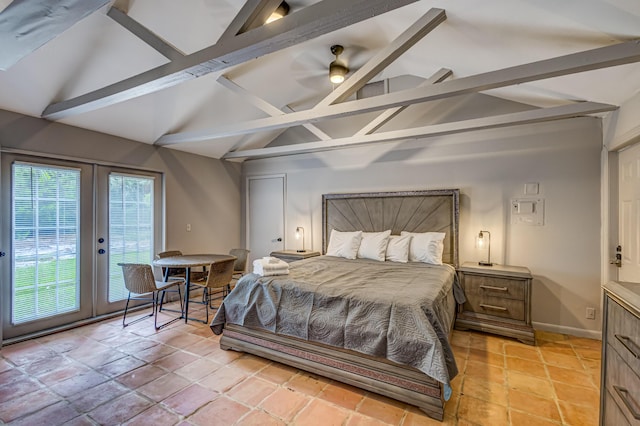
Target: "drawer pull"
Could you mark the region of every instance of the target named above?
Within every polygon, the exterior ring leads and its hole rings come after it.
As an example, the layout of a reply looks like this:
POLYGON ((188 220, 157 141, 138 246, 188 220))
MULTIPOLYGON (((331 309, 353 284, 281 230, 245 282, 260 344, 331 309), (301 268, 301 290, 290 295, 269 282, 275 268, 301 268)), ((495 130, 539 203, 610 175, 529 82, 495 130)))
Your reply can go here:
POLYGON ((484 285, 480 285, 479 287, 483 289, 494 291, 499 291, 504 292, 508 291, 508 288, 506 287, 499 287, 484 285))
POLYGON ((615 338, 636 358, 640 357, 639 356, 632 348, 632 346, 636 346, 632 340, 629 337, 620 335, 618 334, 614 334, 615 338))
POLYGON ((480 304, 479 306, 485 309, 490 309, 502 311, 507 311, 507 308, 498 306, 484 304, 480 304))
POLYGON ((640 420, 640 414, 635 409, 636 405, 634 401, 632 401, 631 397, 627 389, 619 387, 614 385, 613 387, 614 389, 629 411, 636 420, 640 420))

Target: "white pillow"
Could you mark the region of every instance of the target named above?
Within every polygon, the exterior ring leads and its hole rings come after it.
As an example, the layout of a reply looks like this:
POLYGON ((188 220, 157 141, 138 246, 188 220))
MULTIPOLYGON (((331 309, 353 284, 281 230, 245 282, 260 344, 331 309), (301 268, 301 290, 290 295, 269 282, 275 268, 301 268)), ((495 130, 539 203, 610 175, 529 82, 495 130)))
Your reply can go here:
POLYGON ((401 235, 411 235, 412 237, 409 249, 409 261, 414 262, 423 262, 438 265, 442 265, 442 255, 444 247, 444 243, 445 233, 437 232, 414 233, 403 231, 402 230, 401 235))
POLYGON ((363 232, 359 248, 357 252, 357 258, 363 258, 381 261, 385 261, 385 256, 391 230, 381 232, 363 232))
POLYGON ((343 257, 349 259, 356 259, 358 250, 362 237, 362 231, 350 232, 343 232, 334 230, 331 233, 326 255, 330 256, 343 257))
POLYGON ((409 247, 412 237, 411 235, 397 236, 399 235, 391 235, 389 239, 386 251, 386 260, 395 262, 408 263, 409 247))

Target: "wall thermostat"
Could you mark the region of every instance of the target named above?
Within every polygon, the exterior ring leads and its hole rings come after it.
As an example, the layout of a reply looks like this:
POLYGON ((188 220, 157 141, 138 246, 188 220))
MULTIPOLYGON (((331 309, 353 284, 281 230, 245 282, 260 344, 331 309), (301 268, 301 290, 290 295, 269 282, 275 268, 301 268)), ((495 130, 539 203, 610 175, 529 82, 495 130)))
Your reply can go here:
POLYGON ((527 225, 540 226, 544 224, 544 199, 536 198, 531 198, 527 199, 512 199, 510 211, 511 213, 511 224, 522 224, 527 225))

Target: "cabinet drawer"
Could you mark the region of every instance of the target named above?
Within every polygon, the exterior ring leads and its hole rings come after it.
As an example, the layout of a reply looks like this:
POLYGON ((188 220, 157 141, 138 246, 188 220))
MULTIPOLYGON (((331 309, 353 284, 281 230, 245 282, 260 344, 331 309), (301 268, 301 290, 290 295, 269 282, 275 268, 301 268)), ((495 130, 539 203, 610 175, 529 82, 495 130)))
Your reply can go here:
POLYGON ((466 293, 467 299, 464 305, 465 311, 469 311, 477 313, 484 314, 517 320, 521 321, 525 321, 525 304, 523 300, 517 300, 500 297, 494 297, 486 295, 470 294, 466 293))
POLYGON ((629 422, 624 415, 621 410, 617 405, 609 392, 605 390, 604 401, 604 411, 603 415, 605 420, 603 423, 604 426, 630 426, 629 422))
POLYGON ((467 296, 473 295, 484 296, 491 296, 501 298, 520 300, 524 300, 525 296, 525 288, 524 281, 499 277, 484 276, 469 274, 464 274, 464 289, 467 296))
POLYGON ((637 375, 613 348, 609 343, 606 347, 606 360, 605 387, 606 391, 610 393, 613 399, 624 415, 631 424, 640 424, 640 379, 637 375))
POLYGON ((640 320, 609 297, 607 297, 607 333, 606 340, 610 344, 635 372, 640 373, 640 320))

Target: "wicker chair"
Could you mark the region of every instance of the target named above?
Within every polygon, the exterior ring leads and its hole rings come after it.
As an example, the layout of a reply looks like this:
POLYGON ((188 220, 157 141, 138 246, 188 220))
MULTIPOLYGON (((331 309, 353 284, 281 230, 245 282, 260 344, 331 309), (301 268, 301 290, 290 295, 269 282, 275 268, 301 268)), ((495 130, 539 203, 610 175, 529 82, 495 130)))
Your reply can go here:
POLYGON ((122 267, 125 286, 129 292, 125 308, 123 319, 123 327, 127 326, 147 318, 154 315, 154 325, 157 330, 183 317, 181 316, 173 319, 163 324, 158 325, 157 320, 158 311, 162 309, 165 293, 170 288, 177 287, 182 311, 182 299, 180 291, 180 284, 184 283, 183 279, 172 278, 167 281, 156 281, 151 265, 146 264, 128 263, 119 263, 118 265, 122 267), (144 300, 152 303, 152 312, 128 323, 126 321, 129 304, 131 300, 144 300))
POLYGON ((237 248, 235 248, 230 250, 229 254, 235 256, 236 260, 234 266, 234 271, 232 279, 230 285, 230 287, 232 283, 235 287, 235 283, 246 273, 248 257, 250 250, 237 248))
POLYGON ((212 293, 217 291, 222 293, 222 297, 224 298, 229 290, 229 284, 233 276, 234 270, 235 259, 228 259, 226 260, 216 261, 209 266, 209 271, 205 280, 191 280, 191 286, 203 287, 203 302, 193 302, 196 303, 204 303, 206 312, 206 318, 205 323, 209 323, 209 308, 215 309, 215 307, 211 305, 212 297, 212 293))
MULTIPOLYGON (((170 277, 177 277, 184 278, 185 274, 184 273, 184 269, 176 268, 162 268, 162 276, 166 279, 170 277)), ((156 254, 155 259, 160 259, 168 257, 177 256, 182 255, 182 252, 178 250, 173 250, 169 251, 166 251, 156 254)))

